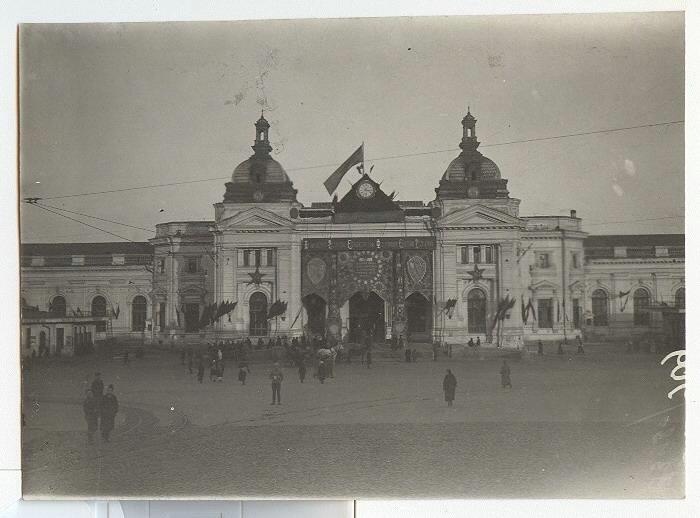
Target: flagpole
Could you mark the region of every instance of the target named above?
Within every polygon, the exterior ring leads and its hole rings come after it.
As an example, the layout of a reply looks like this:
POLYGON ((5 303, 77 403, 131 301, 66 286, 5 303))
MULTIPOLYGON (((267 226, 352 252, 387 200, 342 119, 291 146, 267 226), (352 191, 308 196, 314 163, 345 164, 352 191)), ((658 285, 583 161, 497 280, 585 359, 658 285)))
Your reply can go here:
POLYGON ((364 175, 365 173, 365 160, 364 139, 362 142, 362 171, 364 175))

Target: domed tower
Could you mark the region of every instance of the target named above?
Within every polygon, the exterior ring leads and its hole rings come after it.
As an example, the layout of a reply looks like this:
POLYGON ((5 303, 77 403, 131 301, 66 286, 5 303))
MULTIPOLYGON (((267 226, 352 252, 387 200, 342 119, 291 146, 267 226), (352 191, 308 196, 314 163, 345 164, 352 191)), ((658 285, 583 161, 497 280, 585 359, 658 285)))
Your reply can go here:
POLYGON ((260 118, 255 124, 256 132, 255 141, 252 147, 254 154, 235 168, 230 182, 226 182, 226 191, 224 195, 224 202, 251 203, 282 202, 295 202, 297 192, 282 165, 270 156, 272 149, 268 137, 270 125, 262 113, 260 118))
POLYGON ((463 132, 462 139, 459 145, 462 151, 448 166, 439 183, 436 193, 439 200, 460 199, 483 199, 508 198, 507 180, 501 178, 500 170, 494 162, 480 153, 477 149, 480 143, 477 139, 476 132, 476 120, 469 110, 467 114, 462 120, 463 132))

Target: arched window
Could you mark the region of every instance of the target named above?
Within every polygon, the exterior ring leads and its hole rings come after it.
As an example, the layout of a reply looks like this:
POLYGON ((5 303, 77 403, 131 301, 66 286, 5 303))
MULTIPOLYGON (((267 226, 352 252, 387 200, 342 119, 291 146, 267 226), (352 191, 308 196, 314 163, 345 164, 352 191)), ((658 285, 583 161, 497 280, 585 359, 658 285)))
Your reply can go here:
POLYGON ((634 325, 637 326, 648 326, 650 323, 650 314, 649 310, 650 302, 650 296, 648 291, 643 288, 639 288, 634 292, 633 301, 634 325))
POLYGON ((596 326, 608 326, 608 310, 609 306, 607 293, 603 289, 598 289, 593 292, 592 297, 593 325, 596 326))
POLYGON ((267 298, 263 292, 254 292, 249 299, 249 328, 251 336, 265 336, 268 334, 267 323, 267 298))
POLYGON ((685 289, 686 288, 682 287, 677 290, 677 291, 675 295, 675 304, 677 308, 681 309, 685 309, 685 289))
POLYGON ((470 291, 467 298, 468 328, 468 332, 471 334, 484 334, 486 331, 486 296, 483 290, 477 288, 470 291))
POLYGON ((49 312, 56 316, 62 317, 66 316, 66 302, 65 298, 61 296, 56 296, 51 302, 49 308, 49 312))
MULTIPOLYGON (((100 296, 96 296, 92 301, 91 308, 91 315, 94 317, 107 317, 106 306, 106 301, 104 297, 100 296)), ((106 322, 96 322, 96 332, 102 332, 106 331, 106 322)))
POLYGON ((91 316, 102 317, 106 316, 106 301, 104 297, 100 296, 96 296, 92 301, 91 308, 91 316))
POLYGON ((145 297, 139 295, 134 298, 132 302, 132 331, 144 331, 145 327, 147 311, 147 302, 145 297))

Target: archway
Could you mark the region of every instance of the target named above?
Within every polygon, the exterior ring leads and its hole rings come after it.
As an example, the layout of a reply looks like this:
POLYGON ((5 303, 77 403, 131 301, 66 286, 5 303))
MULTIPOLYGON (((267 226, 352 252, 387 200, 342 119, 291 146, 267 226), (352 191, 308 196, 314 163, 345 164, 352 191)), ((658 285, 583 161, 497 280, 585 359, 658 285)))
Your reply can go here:
MULTIPOLYGON (((107 317, 106 306, 106 299, 101 296, 97 296, 93 298, 91 305, 91 316, 96 317, 107 317)), ((96 323, 96 332, 102 332, 106 331, 106 322, 101 321, 96 323)))
POLYGON ((56 296, 51 302, 49 308, 49 312, 56 316, 62 317, 66 316, 66 301, 64 297, 60 296, 56 296))
POLYGON ((406 300, 406 304, 407 330, 412 340, 420 340, 429 339, 432 323, 432 308, 430 303, 424 295, 414 291, 406 300))
POLYGON ((323 298, 315 294, 310 294, 303 298, 303 303, 308 317, 307 328, 311 335, 325 335, 326 321, 326 303, 323 298))
POLYGON ((607 293, 601 289, 596 289, 592 294, 592 302, 593 324, 595 326, 607 326, 608 324, 609 306, 607 293))
POLYGON ((251 336, 265 336, 268 334, 267 313, 267 307, 268 303, 266 295, 261 292, 254 292, 249 299, 249 331, 251 336))
POLYGON ((635 326, 650 326, 650 313, 649 309, 651 298, 649 292, 644 288, 639 288, 634 292, 633 299, 633 320, 635 326))
POLYGON ((486 296, 483 290, 479 288, 474 288, 468 293, 467 300, 468 334, 485 334, 487 329, 486 322, 486 296))
POLYGON ((349 324, 350 340, 356 342, 361 342, 365 336, 369 335, 376 341, 385 339, 385 323, 384 300, 373 292, 365 293, 361 292, 357 292, 349 299, 349 324))
POLYGON ((132 331, 144 331, 145 329, 147 313, 147 301, 145 297, 139 295, 133 298, 132 305, 132 331))

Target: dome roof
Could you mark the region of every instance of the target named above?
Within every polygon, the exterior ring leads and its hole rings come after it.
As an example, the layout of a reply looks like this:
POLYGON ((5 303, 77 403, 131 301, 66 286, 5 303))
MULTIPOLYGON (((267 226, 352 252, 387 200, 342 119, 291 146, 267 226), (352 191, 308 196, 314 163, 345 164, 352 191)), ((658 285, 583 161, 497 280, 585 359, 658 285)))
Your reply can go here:
MULTIPOLYGON (((465 160, 463 154, 459 154, 448 166, 442 178, 444 180, 461 182, 470 179, 467 173, 468 165, 465 160)), ((479 167, 476 173, 476 180, 496 180, 501 179, 501 174, 497 165, 490 159, 482 155, 478 163, 479 167)))
POLYGON ((262 180, 266 183, 287 183, 291 180, 280 163, 268 156, 261 157, 254 155, 237 166, 234 170, 232 177, 232 182, 240 184, 243 183, 252 183, 252 174, 258 173, 262 175, 262 180))

